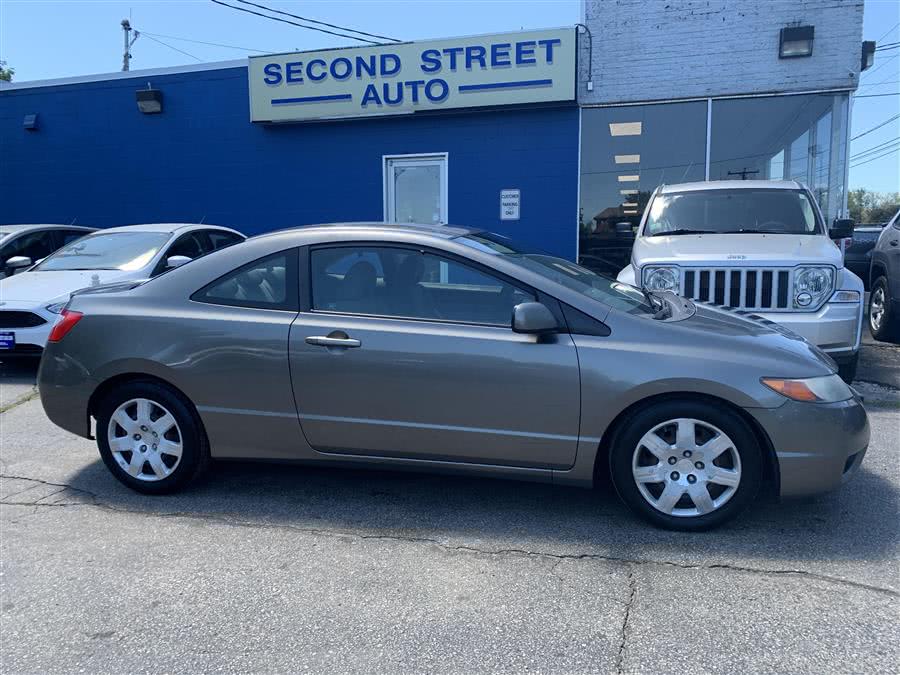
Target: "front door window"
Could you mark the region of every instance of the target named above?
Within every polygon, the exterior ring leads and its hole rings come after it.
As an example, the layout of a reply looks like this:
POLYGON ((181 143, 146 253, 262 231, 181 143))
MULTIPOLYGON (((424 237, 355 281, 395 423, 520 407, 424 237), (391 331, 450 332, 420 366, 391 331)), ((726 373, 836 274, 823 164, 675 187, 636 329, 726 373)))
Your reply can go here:
POLYGON ((445 155, 435 155, 418 157, 397 157, 385 159, 385 222, 428 224, 445 224, 447 220, 447 159, 445 155))

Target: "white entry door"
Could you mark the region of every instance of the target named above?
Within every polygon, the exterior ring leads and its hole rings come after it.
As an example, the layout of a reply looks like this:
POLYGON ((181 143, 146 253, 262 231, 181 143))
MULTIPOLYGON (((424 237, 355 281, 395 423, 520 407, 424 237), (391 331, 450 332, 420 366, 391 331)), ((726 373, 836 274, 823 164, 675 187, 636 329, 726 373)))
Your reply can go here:
POLYGON ((448 220, 447 177, 447 153, 428 155, 411 155, 389 156, 384 157, 385 202, 384 217, 386 222, 429 224, 446 224, 448 220))

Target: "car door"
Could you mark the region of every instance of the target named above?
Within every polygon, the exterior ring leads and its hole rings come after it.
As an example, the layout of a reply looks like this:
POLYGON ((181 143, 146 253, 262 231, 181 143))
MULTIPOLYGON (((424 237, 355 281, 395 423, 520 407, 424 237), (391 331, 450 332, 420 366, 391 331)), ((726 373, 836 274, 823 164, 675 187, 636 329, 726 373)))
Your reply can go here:
POLYGON ((290 368, 301 426, 310 445, 321 452, 562 469, 573 465, 578 437, 580 395, 578 365, 574 344, 567 332, 544 339, 514 333, 510 326, 513 305, 536 298, 535 292, 476 264, 432 250, 377 244, 315 246, 308 251, 309 285, 300 293, 308 296, 290 331, 290 368))

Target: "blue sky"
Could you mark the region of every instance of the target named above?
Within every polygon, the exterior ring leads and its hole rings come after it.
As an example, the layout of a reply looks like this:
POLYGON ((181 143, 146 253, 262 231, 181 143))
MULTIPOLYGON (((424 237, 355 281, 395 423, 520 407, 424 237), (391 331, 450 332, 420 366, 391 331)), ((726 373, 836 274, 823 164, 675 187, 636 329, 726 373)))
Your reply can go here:
MULTIPOLYGON (((133 27, 145 33, 132 48, 132 69, 139 69, 241 58, 252 52, 173 39, 182 38, 272 52, 358 44, 354 41, 273 22, 218 6, 206 0, 0 0, 0 58, 16 69, 16 81, 61 77, 115 71, 121 68, 122 48, 121 19, 130 16, 133 27)), ((296 14, 406 40, 570 25, 580 20, 579 0, 334 0, 254 0, 296 14)), ((850 186, 882 191, 900 191, 900 154, 895 153, 864 163, 879 153, 871 153, 851 162, 850 186)), ((900 2, 896 0, 866 0, 863 38, 884 43, 900 41, 900 2)), ((875 67, 861 76, 859 95, 900 92, 900 49, 877 53, 875 67)), ((853 135, 861 133, 900 112, 900 95, 855 99, 852 115, 853 135)), ((900 119, 851 143, 851 157, 900 136, 900 119)))

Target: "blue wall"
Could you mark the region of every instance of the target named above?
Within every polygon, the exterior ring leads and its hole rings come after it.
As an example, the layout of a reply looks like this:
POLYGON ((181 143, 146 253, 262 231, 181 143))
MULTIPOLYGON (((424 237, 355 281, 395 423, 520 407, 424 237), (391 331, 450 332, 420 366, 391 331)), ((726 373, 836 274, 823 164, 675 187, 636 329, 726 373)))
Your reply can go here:
POLYGON ((72 222, 100 227, 145 222, 205 222, 231 226, 250 234, 307 223, 383 219, 382 155, 448 151, 449 155, 449 211, 451 223, 489 229, 573 259, 577 240, 578 108, 540 108, 267 126, 250 124, 246 67, 151 76, 150 83, 164 93, 164 112, 160 115, 142 115, 137 109, 134 90, 147 86, 147 76, 56 86, 0 91, 0 222, 72 222), (521 188, 521 221, 499 221, 499 194, 502 188, 521 188), (39 130, 26 132, 22 125, 25 114, 38 113, 39 130))

